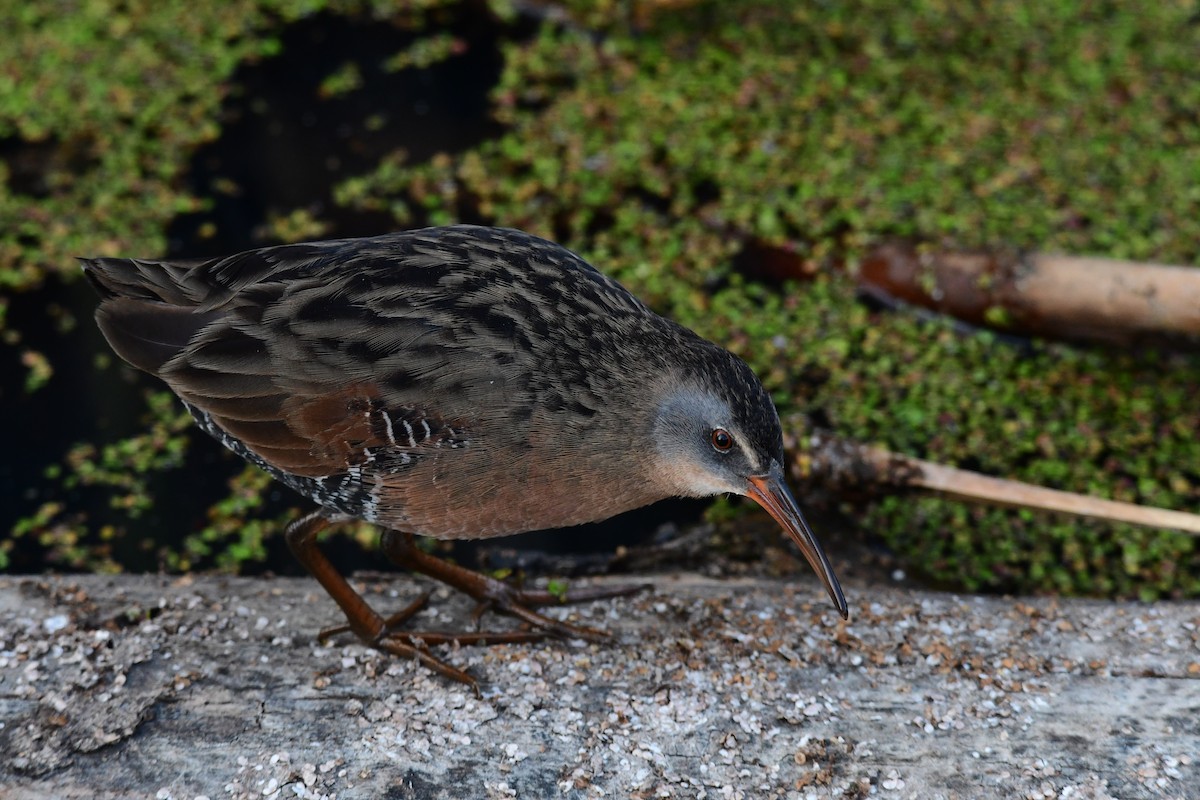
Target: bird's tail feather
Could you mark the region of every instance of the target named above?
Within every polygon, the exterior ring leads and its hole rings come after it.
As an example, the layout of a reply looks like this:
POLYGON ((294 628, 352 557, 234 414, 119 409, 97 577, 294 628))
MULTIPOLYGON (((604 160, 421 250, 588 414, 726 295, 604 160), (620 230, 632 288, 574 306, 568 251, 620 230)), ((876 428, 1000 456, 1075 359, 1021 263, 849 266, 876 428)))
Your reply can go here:
POLYGON ((203 260, 183 261, 161 261, 115 258, 79 258, 86 277, 102 298, 124 297, 158 301, 170 305, 195 307, 205 298, 197 296, 187 277, 194 267, 207 263, 203 260))
POLYGON ((165 363, 184 348, 198 331, 221 315, 217 312, 199 313, 190 308, 170 305, 152 300, 114 296, 103 300, 96 313, 97 324, 114 351, 122 358, 137 368, 157 375, 165 363))

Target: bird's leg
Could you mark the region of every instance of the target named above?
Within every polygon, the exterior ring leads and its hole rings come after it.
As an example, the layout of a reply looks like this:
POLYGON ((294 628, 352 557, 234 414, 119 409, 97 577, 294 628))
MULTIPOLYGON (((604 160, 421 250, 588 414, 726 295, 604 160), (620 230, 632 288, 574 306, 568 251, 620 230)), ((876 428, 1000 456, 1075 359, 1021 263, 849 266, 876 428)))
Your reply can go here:
MULTIPOLYGON (((427 606, 433 591, 425 591, 404 608, 383 620, 382 624, 389 635, 396 635, 413 643, 421 642, 426 645, 445 644, 476 645, 502 644, 538 641, 545 638, 546 633, 526 631, 498 632, 476 632, 458 633, 434 631, 400 631, 401 626, 427 606)), ((317 636, 319 642, 323 642, 337 635, 354 631, 350 625, 340 625, 322 629, 317 636)))
POLYGON ((471 633, 465 634, 427 633, 416 635, 395 633, 392 626, 401 624, 422 609, 428 600, 428 594, 420 597, 399 613, 385 621, 348 583, 316 545, 316 536, 331 522, 319 509, 291 523, 285 531, 285 537, 291 551, 342 609, 349 624, 343 628, 321 631, 322 639, 342 630, 353 632, 363 642, 383 652, 402 657, 413 658, 447 678, 469 685, 479 695, 478 683, 469 674, 442 661, 429 652, 428 645, 455 642, 465 644, 483 644, 542 639, 543 634, 513 633, 503 634, 471 633))
MULTIPOLYGON (((384 629, 390 631, 397 629, 403 625, 406 621, 426 607, 431 596, 431 591, 424 591, 406 607, 384 619, 382 623, 384 629)), ((353 632, 353 627, 347 624, 325 628, 318 632, 317 639, 319 643, 324 644, 328 639, 346 632, 353 632)))
POLYGON ((350 585, 318 548, 316 542, 317 535, 329 525, 330 521, 321 510, 316 510, 290 523, 285 530, 285 538, 292 553, 343 610, 348 622, 348 629, 364 641, 370 642, 379 637, 385 630, 384 620, 350 585))
POLYGON ((567 592, 562 594, 545 591, 523 591, 495 578, 467 569, 426 553, 416 547, 411 533, 384 529, 381 540, 381 547, 390 559, 398 565, 441 581, 469 595, 479 603, 475 617, 490 609, 515 617, 546 633, 558 636, 581 638, 593 641, 601 641, 608 637, 607 632, 588 627, 574 625, 547 617, 532 610, 530 606, 559 605, 627 595, 642 590, 644 586, 611 588, 599 587, 567 592))

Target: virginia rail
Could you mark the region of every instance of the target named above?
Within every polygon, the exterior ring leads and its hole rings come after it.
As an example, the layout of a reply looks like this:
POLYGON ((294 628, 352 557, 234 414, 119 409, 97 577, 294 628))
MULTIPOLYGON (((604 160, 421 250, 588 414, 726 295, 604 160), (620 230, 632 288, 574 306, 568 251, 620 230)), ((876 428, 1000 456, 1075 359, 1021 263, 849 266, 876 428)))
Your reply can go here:
POLYGON ((431 556, 413 545, 413 534, 445 539, 490 537, 595 521, 668 497, 733 493, 752 497, 782 525, 814 568, 843 617, 848 609, 833 570, 784 482, 781 426, 771 399, 749 367, 736 356, 649 310, 623 287, 562 247, 517 230, 458 225, 363 238, 274 246, 202 262, 102 258, 83 260, 84 271, 102 298, 95 319, 113 349, 128 363, 162 379, 180 397, 202 429, 320 507, 289 525, 285 536, 292 551, 341 607, 354 634, 378 650, 415 658, 448 677, 476 686, 471 676, 431 655, 430 644, 528 641, 548 634, 596 639, 603 633, 545 617, 535 607, 611 596, 624 590, 582 589, 562 595, 524 590, 431 556), (327 524, 356 517, 382 527, 382 547, 392 561, 462 589, 481 605, 523 619, 533 630, 502 633, 410 632, 400 626, 424 604, 424 596, 394 617, 384 619, 350 586, 316 546, 316 536, 327 524))

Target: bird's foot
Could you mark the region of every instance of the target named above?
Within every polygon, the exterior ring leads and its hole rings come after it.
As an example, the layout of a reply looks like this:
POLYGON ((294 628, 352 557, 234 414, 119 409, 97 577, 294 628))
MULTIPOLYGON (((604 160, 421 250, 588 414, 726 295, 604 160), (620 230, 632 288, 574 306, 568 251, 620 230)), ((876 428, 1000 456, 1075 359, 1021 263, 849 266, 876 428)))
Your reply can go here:
MULTIPOLYGON (((432 592, 423 593, 403 609, 382 620, 378 632, 372 636, 362 635, 358 636, 365 644, 388 654, 416 660, 445 677, 470 686, 477 696, 481 696, 478 684, 472 676, 433 655, 428 647, 442 644, 465 645, 483 645, 531 642, 545 639, 546 633, 533 631, 482 632, 412 631, 402 629, 407 621, 427 606, 432 592)), ((318 634, 318 642, 323 644, 334 636, 355 631, 349 624, 322 629, 318 634)))
POLYGON ((607 631, 587 626, 573 624, 538 613, 534 608, 541 606, 561 604, 565 602, 586 602, 582 600, 564 601, 549 592, 522 590, 496 578, 473 572, 472 580, 456 587, 473 597, 478 603, 471 613, 477 627, 483 615, 490 611, 517 618, 543 633, 564 638, 578 638, 590 641, 605 641, 610 635, 607 631))
POLYGON ((590 586, 559 590, 540 590, 518 589, 514 590, 516 602, 530 608, 578 604, 633 595, 652 588, 652 584, 639 584, 637 585, 603 586, 590 586))
POLYGON ((382 538, 382 546, 389 558, 399 565, 431 577, 463 592, 478 601, 472 617, 477 621, 486 611, 493 611, 517 618, 534 628, 533 635, 552 635, 562 638, 578 638, 590 641, 604 641, 610 636, 606 631, 558 620, 535 611, 539 607, 589 602, 596 600, 629 595, 647 589, 649 585, 612 587, 586 587, 560 592, 545 590, 526 590, 517 588, 501 580, 454 564, 426 553, 415 546, 411 534, 387 530, 382 538))
MULTIPOLYGON (((366 644, 373 646, 384 640, 405 641, 413 647, 445 644, 474 645, 506 644, 538 641, 546 637, 546 633, 537 631, 469 632, 432 631, 414 631, 404 629, 404 625, 416 614, 427 606, 433 592, 427 590, 403 609, 382 620, 382 627, 376 636, 359 636, 366 644)), ((323 629, 317 633, 317 640, 322 645, 335 636, 354 632, 351 625, 344 624, 323 629)))
POLYGON ((445 677, 470 686, 477 696, 481 696, 478 684, 471 675, 441 660, 430 652, 430 646, 440 644, 480 644, 513 643, 537 641, 547 636, 544 631, 528 631, 451 633, 442 631, 406 631, 401 628, 428 604, 431 592, 423 593, 403 609, 387 618, 380 616, 334 567, 316 546, 316 536, 331 522, 322 511, 315 511, 291 523, 286 532, 287 543, 297 557, 337 603, 345 615, 348 624, 322 630, 317 637, 321 643, 338 634, 352 632, 361 642, 385 653, 415 660, 445 677))
POLYGON ((609 637, 609 632, 585 626, 576 625, 548 617, 533 610, 537 608, 586 603, 609 598, 628 596, 650 588, 648 584, 643 585, 610 587, 596 586, 560 591, 520 589, 504 582, 479 573, 474 573, 481 581, 472 588, 459 587, 478 601, 471 615, 477 626, 484 613, 492 611, 516 617, 548 633, 562 637, 579 638, 591 641, 601 641, 609 637))

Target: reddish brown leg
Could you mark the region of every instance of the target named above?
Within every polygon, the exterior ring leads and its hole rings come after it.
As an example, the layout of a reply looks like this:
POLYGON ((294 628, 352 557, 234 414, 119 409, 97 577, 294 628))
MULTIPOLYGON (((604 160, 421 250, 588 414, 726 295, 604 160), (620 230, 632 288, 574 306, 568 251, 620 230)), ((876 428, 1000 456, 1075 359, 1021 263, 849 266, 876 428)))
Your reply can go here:
POLYGON ((629 595, 648 587, 644 586, 620 587, 591 587, 560 594, 534 590, 528 591, 517 589, 502 581, 462 567, 425 553, 415 546, 412 534, 393 530, 383 530, 380 547, 398 565, 441 581, 469 595, 479 603, 475 613, 476 618, 489 609, 518 618, 546 633, 562 637, 573 637, 600 642, 609 636, 607 632, 589 627, 579 626, 553 619, 533 611, 531 607, 587 602, 594 600, 629 595))
POLYGON ((322 511, 315 511, 291 523, 285 531, 285 537, 294 555, 317 580, 342 609, 349 624, 343 628, 321 631, 322 638, 342 630, 349 630, 365 643, 379 650, 396 656, 413 658, 447 678, 469 685, 479 695, 478 683, 469 674, 442 661, 429 652, 428 645, 445 643, 484 644, 529 641, 543 638, 543 634, 519 632, 496 634, 405 633, 393 631, 390 626, 401 624, 420 610, 428 600, 428 593, 386 621, 356 592, 316 546, 316 535, 331 523, 322 511))
MULTIPOLYGON (((483 645, 534 642, 545 638, 545 633, 529 631, 455 633, 430 631, 401 631, 400 628, 412 617, 427 606, 433 591, 425 591, 406 607, 383 620, 383 626, 387 632, 428 645, 441 644, 483 645)), ((351 625, 341 625, 323 629, 317 634, 318 641, 322 643, 334 636, 353 631, 351 625)))
MULTIPOLYGON (((409 619, 427 606, 433 592, 427 591, 421 594, 402 610, 393 614, 382 621, 383 629, 391 631, 399 628, 409 619)), ((328 639, 346 632, 353 632, 353 627, 347 624, 325 628, 318 632, 317 639, 319 643, 324 644, 328 639)))

